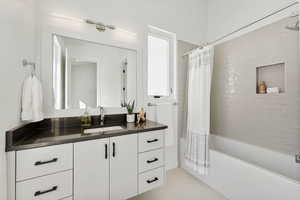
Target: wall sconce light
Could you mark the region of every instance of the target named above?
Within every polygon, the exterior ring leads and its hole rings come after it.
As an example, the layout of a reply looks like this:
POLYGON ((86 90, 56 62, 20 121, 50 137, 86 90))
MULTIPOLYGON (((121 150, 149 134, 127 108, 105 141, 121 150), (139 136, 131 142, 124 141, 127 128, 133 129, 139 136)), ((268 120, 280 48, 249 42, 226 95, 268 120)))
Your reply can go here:
POLYGON ((97 22, 90 19, 83 19, 67 16, 55 13, 51 13, 51 16, 62 19, 79 23, 87 23, 85 24, 95 25, 96 30, 100 31, 98 32, 103 32, 109 29, 110 30, 114 30, 120 34, 124 34, 131 37, 136 37, 136 33, 131 32, 117 27, 113 25, 111 25, 105 24, 101 22, 97 22))
POLYGON ((88 19, 84 21, 88 24, 90 24, 95 25, 97 30, 100 32, 103 32, 107 30, 107 29, 114 30, 117 28, 113 25, 108 25, 104 24, 101 22, 95 22, 89 19, 88 19))

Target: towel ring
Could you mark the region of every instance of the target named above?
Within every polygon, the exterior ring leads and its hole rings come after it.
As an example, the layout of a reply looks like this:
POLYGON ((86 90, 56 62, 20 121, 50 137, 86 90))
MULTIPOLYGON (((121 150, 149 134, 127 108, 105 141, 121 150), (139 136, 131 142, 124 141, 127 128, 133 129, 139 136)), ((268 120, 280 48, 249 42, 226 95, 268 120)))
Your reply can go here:
POLYGON ((36 63, 32 62, 27 61, 29 60, 23 59, 22 61, 23 67, 30 66, 32 66, 35 71, 36 68, 36 63))

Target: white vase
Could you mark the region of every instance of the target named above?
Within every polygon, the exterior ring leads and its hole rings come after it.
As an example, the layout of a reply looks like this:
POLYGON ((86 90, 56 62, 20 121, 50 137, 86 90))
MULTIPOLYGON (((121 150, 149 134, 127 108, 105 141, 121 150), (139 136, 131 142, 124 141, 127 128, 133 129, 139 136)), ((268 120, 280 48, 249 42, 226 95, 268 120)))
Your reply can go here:
POLYGON ((130 123, 134 122, 135 120, 135 114, 127 114, 127 122, 130 123))

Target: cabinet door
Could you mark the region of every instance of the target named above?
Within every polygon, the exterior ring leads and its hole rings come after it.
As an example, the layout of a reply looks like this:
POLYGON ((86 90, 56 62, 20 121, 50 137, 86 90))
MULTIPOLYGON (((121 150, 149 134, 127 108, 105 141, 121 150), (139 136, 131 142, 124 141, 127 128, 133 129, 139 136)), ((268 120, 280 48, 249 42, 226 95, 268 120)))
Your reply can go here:
POLYGON ((76 143, 74 145, 74 200, 109 200, 109 139, 101 139, 99 140, 94 140, 76 143))
POLYGON ((129 135, 110 138, 110 156, 111 154, 110 161, 110 200, 122 200, 127 199, 134 196, 138 193, 137 189, 138 185, 137 183, 138 179, 138 167, 137 169, 138 162, 137 158, 138 156, 137 147, 138 149, 137 142, 138 139, 136 134, 129 135))

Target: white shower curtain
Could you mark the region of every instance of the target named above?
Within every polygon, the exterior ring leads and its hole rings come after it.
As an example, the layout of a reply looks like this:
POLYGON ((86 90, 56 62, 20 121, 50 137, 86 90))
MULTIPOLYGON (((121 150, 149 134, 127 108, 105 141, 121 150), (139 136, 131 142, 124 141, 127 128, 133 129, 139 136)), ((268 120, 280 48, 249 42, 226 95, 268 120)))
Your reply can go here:
POLYGON ((185 163, 188 167, 201 174, 207 174, 209 165, 208 137, 210 132, 210 102, 211 80, 212 73, 213 67, 213 47, 209 47, 209 46, 202 49, 198 49, 192 52, 189 56, 188 88, 188 97, 187 130, 187 146, 185 154, 185 163))

